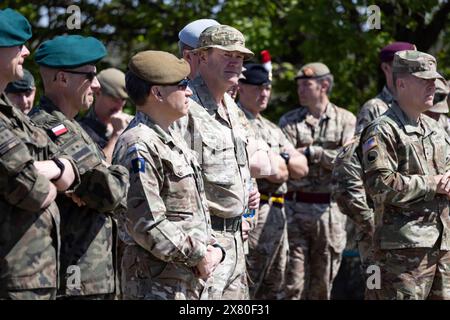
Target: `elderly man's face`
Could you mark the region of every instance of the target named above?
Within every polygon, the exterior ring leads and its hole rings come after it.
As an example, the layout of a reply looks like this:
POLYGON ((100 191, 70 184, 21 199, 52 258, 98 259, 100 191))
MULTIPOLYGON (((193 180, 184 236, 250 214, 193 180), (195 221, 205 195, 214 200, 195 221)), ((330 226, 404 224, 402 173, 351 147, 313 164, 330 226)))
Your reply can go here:
POLYGON ((23 64, 24 60, 30 53, 28 49, 24 44, 20 46, 8 47, 4 47, 0 48, 0 79, 7 83, 18 80, 23 78, 24 74, 23 69, 23 64))
POLYGON ((433 102, 435 90, 435 79, 424 79, 416 77, 412 75, 408 75, 397 81, 397 94, 404 100, 407 107, 420 112, 427 110, 433 106, 433 102))

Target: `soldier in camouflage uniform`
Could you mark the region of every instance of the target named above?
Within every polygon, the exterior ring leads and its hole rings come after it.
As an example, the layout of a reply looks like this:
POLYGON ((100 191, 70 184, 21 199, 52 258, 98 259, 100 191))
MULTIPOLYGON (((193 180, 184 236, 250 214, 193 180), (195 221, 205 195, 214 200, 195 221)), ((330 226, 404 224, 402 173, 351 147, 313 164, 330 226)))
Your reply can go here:
MULTIPOLYGON (((244 59, 252 57, 253 53, 245 47, 245 37, 236 29, 225 25, 217 25, 208 28, 202 32, 196 52, 200 58, 199 75, 188 85, 194 91, 190 101, 191 105, 188 115, 178 121, 177 128, 185 138, 190 148, 197 152, 198 159, 201 164, 207 199, 211 216, 212 227, 216 232, 216 238, 226 251, 226 259, 214 272, 210 295, 210 299, 249 299, 243 241, 248 237, 249 225, 246 220, 242 220, 242 216, 247 209, 257 209, 259 205, 259 193, 252 191, 250 172, 251 166, 255 173, 263 167, 252 166, 253 161, 260 150, 249 130, 249 125, 243 113, 236 105, 234 101, 226 92, 229 87, 237 83, 244 59)), ((268 151, 264 151, 266 158, 268 151)), ((267 163, 262 160, 258 163, 267 163)))
POLYGON ((173 121, 187 114, 188 108, 188 97, 193 93, 187 87, 187 76, 190 70, 188 63, 168 53, 159 51, 145 51, 137 54, 131 59, 126 77, 126 86, 131 98, 137 106, 137 113, 130 125, 119 139, 114 152, 114 163, 120 163, 127 167, 130 173, 130 187, 128 195, 128 211, 120 220, 121 235, 126 245, 122 263, 122 286, 124 299, 185 299, 194 300, 208 298, 208 279, 214 269, 226 256, 211 234, 211 224, 200 167, 192 151, 187 146, 183 138, 169 129, 173 121))
POLYGON ((434 57, 425 53, 409 50, 396 53, 393 62, 393 76, 395 87, 395 100, 388 112, 369 125, 363 132, 361 138, 362 161, 364 173, 364 181, 367 193, 374 203, 374 262, 380 269, 380 288, 372 290, 371 298, 382 299, 450 299, 450 234, 449 202, 450 188, 450 142, 447 135, 437 122, 421 113, 432 107, 435 88, 435 78, 443 78, 436 70, 436 61, 434 57))
POLYGON ((40 67, 45 93, 40 102, 30 113, 32 120, 45 130, 54 143, 74 158, 80 171, 81 183, 74 193, 72 199, 65 196, 58 196, 57 203, 61 213, 61 235, 62 245, 60 257, 61 265, 61 281, 59 293, 62 297, 78 299, 112 299, 119 289, 116 271, 116 224, 113 216, 126 208, 125 198, 128 184, 128 172, 124 167, 107 165, 103 154, 96 144, 74 119, 81 108, 89 108, 93 101, 93 90, 99 90, 99 84, 95 75, 95 63, 106 55, 106 49, 96 38, 71 35, 55 37, 51 40, 43 42, 36 52, 35 58, 40 67))
POLYGON ((349 217, 353 223, 355 229, 354 232, 355 239, 347 239, 348 242, 356 241, 355 245, 359 253, 359 257, 348 257, 346 262, 348 267, 344 269, 344 273, 337 276, 335 286, 340 287, 340 291, 349 291, 352 297, 359 298, 363 297, 365 289, 365 284, 363 280, 367 275, 366 272, 367 268, 370 263, 369 258, 372 245, 372 239, 374 227, 373 216, 373 203, 367 198, 362 178, 361 155, 357 152, 357 148, 360 142, 360 137, 358 134, 352 141, 348 142, 336 158, 333 169, 331 182, 332 186, 332 198, 338 205, 341 212, 349 217), (358 266, 362 267, 359 270, 351 270, 358 266), (342 283, 337 282, 342 275, 342 283))
POLYGON ((307 159, 295 149, 277 126, 259 114, 266 109, 270 98, 271 84, 268 71, 260 64, 247 64, 239 83, 239 101, 238 105, 244 112, 258 138, 266 142, 271 147, 271 155, 278 163, 277 169, 272 175, 257 180, 259 192, 261 196, 256 225, 249 235, 249 253, 247 257, 247 264, 250 281, 250 295, 252 299, 284 299, 285 277, 289 247, 287 235, 287 223, 284 206, 284 196, 287 191, 286 182, 289 176, 296 178, 300 178, 307 174, 307 159))
POLYGON ((381 92, 376 97, 365 102, 358 113, 357 118, 356 132, 359 133, 371 122, 388 110, 393 100, 392 92, 394 88, 392 78, 392 63, 394 55, 397 51, 406 50, 416 50, 415 45, 405 42, 395 42, 383 47, 380 51, 379 56, 381 64, 380 66, 385 76, 386 83, 381 92))
POLYGON ((341 257, 346 241, 345 224, 347 219, 340 212, 336 204, 330 197, 331 188, 330 184, 333 162, 340 148, 353 137, 355 126, 355 117, 350 112, 336 106, 330 102, 328 96, 332 90, 333 78, 327 66, 322 63, 310 63, 302 67, 296 77, 298 89, 299 101, 303 106, 287 113, 280 120, 280 126, 290 142, 308 158, 309 174, 300 180, 292 179, 288 180, 288 187, 286 211, 288 222, 288 233, 290 248, 290 253, 287 277, 287 299, 329 299, 333 280, 339 268, 341 257))
POLYGON ((447 133, 450 134, 450 120, 447 115, 449 111, 448 103, 449 89, 447 81, 442 79, 436 79, 435 83, 436 89, 433 101, 433 107, 426 111, 425 114, 429 116, 438 122, 447 133))
POLYGON ((104 153, 108 163, 111 163, 112 154, 118 138, 128 125, 133 117, 123 111, 128 96, 125 89, 125 74, 120 70, 113 68, 103 69, 98 75, 97 78, 100 84, 101 88, 95 92, 95 103, 81 120, 77 119, 82 127, 97 144, 104 153))
POLYGON ((47 137, 45 133, 37 127, 18 109, 13 107, 3 92, 8 82, 19 80, 23 75, 22 62, 30 53, 24 44, 31 36, 31 26, 23 16, 10 9, 0 10, 0 161, 0 299, 55 299, 58 282, 59 226, 60 217, 58 209, 54 201, 58 191, 67 190, 71 185, 76 186, 79 182, 78 172, 72 160, 61 158, 59 150, 47 137))

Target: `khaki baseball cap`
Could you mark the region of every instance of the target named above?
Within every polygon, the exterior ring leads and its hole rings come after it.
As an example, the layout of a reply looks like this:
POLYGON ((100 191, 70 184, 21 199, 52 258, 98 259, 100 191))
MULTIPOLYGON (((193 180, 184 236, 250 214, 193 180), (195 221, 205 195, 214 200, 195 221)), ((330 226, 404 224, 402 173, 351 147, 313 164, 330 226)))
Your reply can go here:
POLYGON ((400 51, 395 53, 392 67, 394 73, 408 73, 416 77, 424 79, 445 79, 436 71, 437 67, 436 59, 431 55, 423 52, 411 50, 406 50, 404 51, 400 51))
POLYGON ((236 51, 240 52, 244 54, 244 60, 248 60, 254 56, 253 52, 245 47, 245 39, 242 33, 238 30, 230 26, 226 25, 216 25, 208 28, 203 31, 200 36, 198 44, 198 47, 195 51, 205 50, 209 48, 216 48, 227 51, 236 51))
POLYGON ((104 91, 108 95, 117 98, 127 99, 128 95, 126 91, 125 82, 125 74, 121 71, 117 69, 113 68, 109 68, 101 71, 97 76, 99 82, 100 82, 103 93, 104 91))

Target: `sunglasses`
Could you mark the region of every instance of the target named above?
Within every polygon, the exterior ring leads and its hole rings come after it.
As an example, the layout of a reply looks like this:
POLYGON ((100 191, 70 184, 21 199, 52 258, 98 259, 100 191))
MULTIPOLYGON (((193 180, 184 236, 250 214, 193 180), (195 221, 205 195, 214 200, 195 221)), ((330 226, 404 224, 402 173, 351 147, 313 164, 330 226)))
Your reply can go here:
POLYGON ((177 83, 172 84, 169 86, 177 86, 178 88, 178 90, 182 90, 184 91, 188 87, 189 79, 185 78, 186 79, 183 79, 177 83))
POLYGON ((448 96, 447 94, 439 93, 435 93, 433 101, 433 105, 434 104, 444 101, 447 97, 448 96))
POLYGON ((62 70, 60 71, 65 72, 75 74, 85 75, 87 79, 91 82, 92 82, 97 75, 97 73, 95 72, 84 72, 80 71, 66 70, 62 70))

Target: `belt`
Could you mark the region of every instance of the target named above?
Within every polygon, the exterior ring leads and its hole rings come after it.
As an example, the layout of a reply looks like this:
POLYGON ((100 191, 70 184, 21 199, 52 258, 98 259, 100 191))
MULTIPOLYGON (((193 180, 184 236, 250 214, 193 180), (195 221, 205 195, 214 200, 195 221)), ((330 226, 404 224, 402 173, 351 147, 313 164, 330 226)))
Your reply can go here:
POLYGON ((285 197, 288 200, 307 203, 318 203, 323 204, 332 202, 331 201, 331 194, 327 193, 318 193, 296 192, 288 192, 285 197))
POLYGON ((284 206, 284 195, 282 194, 274 194, 273 196, 265 194, 260 194, 260 204, 271 203, 273 206, 281 208, 284 206))
POLYGON ((240 216, 232 218, 223 218, 216 216, 211 216, 211 225, 213 230, 220 231, 235 232, 239 230, 242 222, 242 217, 240 216))

